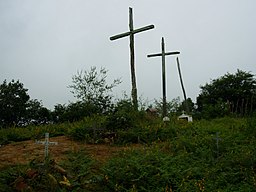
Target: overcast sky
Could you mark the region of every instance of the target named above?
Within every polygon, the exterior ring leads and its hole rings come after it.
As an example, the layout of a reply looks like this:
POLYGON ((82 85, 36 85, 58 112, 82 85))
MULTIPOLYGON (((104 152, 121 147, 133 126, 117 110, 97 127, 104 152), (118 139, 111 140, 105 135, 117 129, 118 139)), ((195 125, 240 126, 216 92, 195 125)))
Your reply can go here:
MULTIPOLYGON (((108 40, 111 36, 128 31, 128 13, 129 7, 133 7, 134 28, 139 28, 154 23, 155 29, 140 33, 135 35, 135 43, 136 71, 138 95, 150 102, 155 98, 159 100, 162 96, 161 58, 147 58, 148 54, 161 52, 161 37, 165 37, 166 51, 181 51, 179 58, 187 95, 195 102, 200 90, 200 86, 227 73, 235 73, 238 68, 256 75, 256 10, 256 0, 250 0, 175 0, 139 0, 135 1, 127 0, 92 0, 0 0, 0 82, 15 80, 20 80, 28 90, 31 99, 40 99, 45 107, 52 109, 57 103, 66 104, 76 100, 67 86, 71 84, 72 76, 76 74, 78 70, 89 70, 91 66, 104 67, 109 70, 108 75, 109 82, 115 78, 121 77, 123 82, 114 91, 115 96, 121 98, 124 91, 130 95, 131 89, 129 51, 129 37, 124 38, 113 41, 108 40)), ((176 63, 176 56, 166 56, 167 90, 167 101, 179 97, 183 98, 176 63)))

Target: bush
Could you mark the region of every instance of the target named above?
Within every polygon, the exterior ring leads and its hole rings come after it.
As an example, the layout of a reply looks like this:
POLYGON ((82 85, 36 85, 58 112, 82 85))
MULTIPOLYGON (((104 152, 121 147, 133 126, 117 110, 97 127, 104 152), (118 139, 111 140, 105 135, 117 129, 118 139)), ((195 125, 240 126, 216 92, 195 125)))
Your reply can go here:
POLYGON ((177 156, 174 156, 169 153, 164 152, 159 148, 147 148, 149 149, 139 150, 125 151, 117 157, 112 158, 103 168, 105 176, 104 191, 150 191, 154 192, 171 191, 199 191, 201 186, 202 189, 204 186, 195 185, 198 181, 203 183, 204 173, 205 172, 204 168, 196 164, 190 154, 186 153, 181 154, 177 156))
POLYGON ((118 102, 112 113, 109 114, 107 120, 106 124, 106 128, 111 131, 121 130, 126 130, 130 128, 132 128, 136 126, 137 115, 139 112, 135 110, 133 105, 132 104, 129 100, 122 100, 118 102))
POLYGON ((70 182, 72 187, 72 191, 101 191, 99 187, 98 189, 97 183, 100 178, 101 177, 97 176, 96 170, 97 172, 96 162, 92 160, 90 156, 84 151, 78 151, 76 152, 72 152, 68 153, 68 158, 64 162, 63 161, 61 166, 64 167, 69 174, 70 178, 70 182))
POLYGON ((168 140, 176 137, 176 129, 171 125, 166 127, 161 123, 157 124, 151 125, 145 125, 142 127, 137 127, 126 130, 121 130, 117 131, 117 138, 116 143, 120 144, 137 143, 151 144, 154 142, 159 142, 166 141, 168 140))
POLYGON ((75 140, 80 141, 84 141, 90 143, 94 143, 101 142, 102 138, 101 136, 107 131, 105 127, 106 121, 106 120, 105 116, 96 115, 92 117, 87 117, 82 121, 71 124, 71 125, 68 131, 68 136, 75 140))
POLYGON ((39 126, 32 125, 25 127, 13 127, 6 129, 0 129, 0 145, 7 144, 12 142, 16 142, 23 141, 31 139, 37 139, 44 138, 46 132, 50 133, 50 137, 52 137, 67 134, 67 129, 68 131, 69 124, 60 124, 56 125, 52 124, 47 124, 49 125, 37 125, 39 126))
POLYGON ((166 169, 168 166, 168 156, 160 152, 145 151, 135 150, 136 151, 131 151, 120 154, 120 157, 112 158, 103 168, 105 176, 104 191, 153 191, 155 192, 160 191, 164 191, 168 188, 172 188, 172 182, 170 179, 171 172, 166 169))

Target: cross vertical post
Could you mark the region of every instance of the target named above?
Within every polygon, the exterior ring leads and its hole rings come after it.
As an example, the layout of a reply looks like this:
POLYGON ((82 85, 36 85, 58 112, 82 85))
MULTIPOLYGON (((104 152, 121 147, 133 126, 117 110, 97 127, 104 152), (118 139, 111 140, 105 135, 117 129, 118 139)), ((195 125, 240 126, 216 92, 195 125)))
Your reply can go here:
POLYGON ((165 52, 165 48, 164 37, 162 37, 161 48, 162 52, 160 53, 147 55, 147 57, 152 57, 161 56, 162 58, 162 81, 163 97, 163 118, 167 117, 166 98, 166 79, 165 62, 165 56, 168 55, 172 55, 179 54, 181 53, 177 51, 173 52, 165 52))
POLYGON ((161 42, 162 53, 161 58, 162 56, 162 82, 163 86, 162 84, 163 88, 162 86, 163 92, 163 117, 166 117, 167 115, 166 100, 166 79, 165 64, 165 46, 164 39, 162 36, 162 44, 161 42))
POLYGON ((48 153, 49 139, 49 133, 45 133, 45 157, 48 157, 48 153))
POLYGON ((114 40, 128 36, 130 37, 130 62, 131 72, 132 90, 132 94, 131 92, 132 97, 132 101, 135 108, 136 109, 138 108, 137 93, 136 81, 135 68, 135 60, 134 41, 134 34, 139 33, 144 31, 149 30, 154 28, 154 25, 149 25, 141 28, 135 29, 134 30, 133 23, 133 14, 132 9, 133 8, 129 7, 129 32, 122 33, 111 37, 110 38, 111 41, 114 40))
POLYGON ((137 96, 136 77, 135 72, 135 59, 134 42, 134 34, 132 33, 134 29, 133 26, 133 15, 132 8, 129 8, 129 22, 130 36, 130 55, 131 71, 132 88, 132 97, 134 106, 137 110, 138 105, 137 96))

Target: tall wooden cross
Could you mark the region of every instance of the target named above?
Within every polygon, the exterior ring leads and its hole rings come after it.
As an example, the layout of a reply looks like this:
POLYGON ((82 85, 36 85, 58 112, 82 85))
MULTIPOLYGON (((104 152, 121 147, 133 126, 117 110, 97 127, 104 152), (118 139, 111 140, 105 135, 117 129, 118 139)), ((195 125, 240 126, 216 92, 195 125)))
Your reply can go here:
POLYGON ((128 36, 130 37, 130 58, 131 72, 132 90, 132 100, 133 104, 136 109, 138 108, 137 93, 136 82, 135 67, 135 63, 134 44, 134 34, 139 33, 144 31, 149 30, 154 28, 154 25, 149 25, 141 28, 135 29, 134 30, 133 23, 133 16, 132 9, 133 8, 129 7, 129 32, 122 33, 114 36, 110 37, 110 40, 114 40, 128 36))
POLYGON ((163 92, 163 117, 164 119, 167 115, 166 102, 166 80, 165 63, 165 56, 168 55, 174 55, 179 54, 181 53, 177 51, 173 52, 165 52, 165 46, 164 39, 162 36, 162 44, 161 42, 162 52, 160 53, 147 55, 147 57, 152 57, 161 56, 162 58, 162 84, 163 88, 162 86, 163 92))

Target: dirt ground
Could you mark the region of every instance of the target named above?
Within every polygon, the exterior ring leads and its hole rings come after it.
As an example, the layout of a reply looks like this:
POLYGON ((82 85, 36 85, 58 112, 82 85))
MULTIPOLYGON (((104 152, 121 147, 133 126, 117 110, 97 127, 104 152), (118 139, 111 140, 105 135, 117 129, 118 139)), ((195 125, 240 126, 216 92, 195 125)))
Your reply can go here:
MULTIPOLYGON (((105 161, 119 151, 127 149, 129 147, 120 147, 114 146, 107 144, 86 144, 81 142, 77 142, 70 139, 64 136, 60 136, 56 137, 53 137, 48 140, 51 142, 58 142, 58 145, 49 145, 49 153, 50 157, 54 159, 58 162, 65 159, 67 153, 71 151, 76 152, 74 151, 85 150, 93 158, 99 161, 103 162, 105 161)), ((44 144, 36 144, 34 140, 28 140, 30 141, 17 142, 6 145, 0 147, 0 169, 8 165, 26 164, 30 162, 31 160, 36 159, 44 159, 44 144)), ((136 145, 132 147, 137 147, 136 145)))

